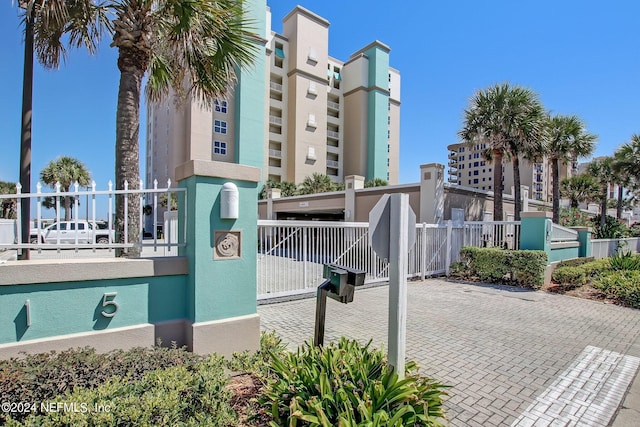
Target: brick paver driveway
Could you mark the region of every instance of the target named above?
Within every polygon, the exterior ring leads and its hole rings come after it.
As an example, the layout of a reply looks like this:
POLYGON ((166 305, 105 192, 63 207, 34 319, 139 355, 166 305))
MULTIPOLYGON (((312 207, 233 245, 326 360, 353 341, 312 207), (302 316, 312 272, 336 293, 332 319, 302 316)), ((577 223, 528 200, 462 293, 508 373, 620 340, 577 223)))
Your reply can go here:
MULTIPOLYGON (((637 370, 640 353, 640 311, 582 299, 503 287, 455 283, 434 279, 408 283, 407 357, 420 363, 423 374, 453 386, 446 404, 450 426, 592 425, 605 427, 613 415, 630 381, 637 370)), ((353 304, 344 305, 329 299, 327 306, 325 343, 343 336, 386 346, 388 287, 357 289, 353 304)), ((275 330, 292 349, 313 337, 315 298, 258 306, 263 330, 275 330)))

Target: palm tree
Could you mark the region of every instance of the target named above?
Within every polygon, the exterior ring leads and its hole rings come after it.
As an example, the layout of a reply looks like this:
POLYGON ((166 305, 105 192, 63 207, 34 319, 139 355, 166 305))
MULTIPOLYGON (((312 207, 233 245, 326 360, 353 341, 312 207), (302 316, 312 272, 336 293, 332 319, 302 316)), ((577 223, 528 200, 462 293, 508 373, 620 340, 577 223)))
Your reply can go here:
POLYGON ((552 170, 553 192, 553 223, 559 223, 560 219, 560 191, 559 168, 561 163, 566 164, 591 154, 595 148, 595 143, 597 136, 586 131, 584 124, 577 116, 556 115, 548 118, 548 133, 544 151, 551 165, 552 170))
MULTIPOLYGON (((16 216, 16 211, 17 199, 13 198, 9 199, 4 198, 0 200, 0 218, 7 219, 15 219, 17 215, 16 216)), ((0 194, 16 194, 16 184, 10 182, 0 181, 0 194)))
POLYGON ((588 173, 594 177, 600 186, 600 227, 604 228, 606 221, 607 203, 609 184, 614 181, 614 174, 612 166, 613 164, 613 158, 605 156, 594 160, 588 165, 588 173))
POLYGON ((366 188, 379 187, 388 185, 387 181, 381 178, 376 177, 367 181, 364 186, 366 188))
POLYGON ((466 142, 468 146, 486 145, 486 152, 484 156, 487 161, 493 161, 494 167, 494 220, 499 221, 503 220, 503 180, 502 161, 505 156, 511 156, 514 163, 515 209, 515 217, 519 220, 520 210, 520 184, 518 155, 535 151, 536 144, 540 142, 544 135, 543 116, 543 108, 536 94, 529 89, 518 86, 511 86, 507 83, 502 83, 477 92, 471 100, 468 107, 464 113, 465 117, 463 127, 459 132, 461 139, 466 142))
MULTIPOLYGON (((236 70, 251 65, 260 39, 248 30, 249 21, 245 18, 242 0, 106 0, 100 3, 88 0, 69 0, 62 3, 69 8, 76 7, 89 10, 84 16, 85 31, 77 34, 70 31, 70 42, 87 43, 98 40, 102 29, 113 30, 112 47, 117 47, 119 54, 117 63, 120 74, 116 119, 116 164, 115 168, 116 188, 123 188, 125 181, 132 190, 139 186, 139 138, 141 86, 143 78, 147 75, 147 98, 151 101, 160 101, 171 89, 181 97, 188 95, 206 105, 225 94, 236 79, 236 70), (107 19, 106 11, 116 14, 112 22, 107 19)), ((38 1, 52 10, 50 15, 58 18, 49 26, 43 21, 43 35, 52 37, 36 37, 42 48, 38 50, 51 63, 56 65, 61 51, 60 37, 67 31, 68 13, 54 14, 60 1, 38 1)), ((124 197, 116 197, 116 224, 119 242, 123 239, 125 222, 128 229, 129 243, 137 243, 139 236, 140 199, 128 197, 127 219, 124 218, 124 197)), ((132 257, 139 256, 139 248, 132 248, 126 255, 132 257)), ((117 255, 125 255, 118 249, 117 255)))
MULTIPOLYGON (((30 192, 31 184, 31 158, 32 144, 31 133, 33 117, 32 111, 33 69, 34 49, 40 64, 49 69, 57 69, 61 58, 65 57, 67 52, 61 40, 64 34, 70 48, 86 46, 90 54, 94 53, 104 32, 108 28, 109 22, 103 14, 105 9, 94 4, 93 0, 69 0, 65 1, 43 0, 19 0, 18 2, 24 27, 25 41, 23 72, 22 121, 20 151, 20 182, 24 192, 30 192)), ((23 241, 28 241, 30 230, 30 203, 22 203, 21 208, 22 221, 21 230, 23 241)), ((29 259, 29 248, 21 252, 20 259, 29 259)))
POLYGON ((579 208, 579 203, 596 199, 600 189, 595 179, 590 174, 581 174, 562 180, 560 183, 560 194, 562 197, 570 200, 570 206, 573 208, 579 208))
POLYGON ((618 185, 618 201, 616 209, 618 219, 622 217, 623 203, 623 187, 637 186, 640 182, 640 134, 634 134, 629 142, 620 147, 614 154, 614 159, 613 168, 616 175, 616 182, 618 185))
POLYGON ((260 199, 266 199, 268 190, 273 188, 281 190, 281 197, 287 197, 295 195, 297 190, 296 186, 293 182, 287 181, 276 181, 269 179, 264 185, 262 190, 260 194, 260 199))
MULTIPOLYGON (((61 192, 69 192, 73 184, 77 183, 81 186, 85 186, 89 185, 91 178, 90 172, 86 168, 83 163, 76 159, 68 156, 64 156, 49 162, 40 173, 40 180, 53 188, 59 183, 61 192)), ((71 220, 72 197, 67 196, 62 198, 65 212, 65 221, 71 220)))
POLYGON ((299 186, 298 189, 298 193, 302 195, 329 192, 335 190, 335 185, 329 176, 323 174, 317 173, 313 173, 312 176, 307 176, 299 186))
POLYGON ((617 171, 624 171, 637 182, 640 182, 640 134, 633 134, 629 143, 623 145, 616 153, 618 154, 615 169, 617 171))

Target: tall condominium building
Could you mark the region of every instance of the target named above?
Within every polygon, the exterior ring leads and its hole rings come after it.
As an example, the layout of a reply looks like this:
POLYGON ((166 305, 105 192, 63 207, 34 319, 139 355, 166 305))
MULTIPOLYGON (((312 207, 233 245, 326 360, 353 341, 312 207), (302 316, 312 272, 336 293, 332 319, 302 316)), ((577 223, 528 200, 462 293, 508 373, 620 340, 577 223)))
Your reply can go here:
MULTIPOLYGON (((480 144, 470 147, 463 143, 448 145, 449 182, 458 185, 488 191, 495 191, 496 185, 493 181, 493 168, 497 166, 492 162, 487 161, 483 158, 483 154, 486 149, 486 144, 480 144)), ((529 187, 529 198, 548 202, 552 202, 552 174, 550 165, 546 158, 540 162, 532 163, 520 157, 520 173, 521 185, 529 187)), ((503 172, 503 180, 501 187, 503 193, 513 194, 514 179, 512 163, 506 157, 501 165, 503 172)), ((577 166, 575 162, 568 165, 560 165, 559 176, 560 180, 573 175, 573 171, 577 166)))
POLYGON ((328 55, 329 21, 298 5, 283 20, 282 35, 271 31, 271 13, 262 0, 253 0, 254 5, 262 3, 264 42, 261 57, 249 72, 242 71, 236 84, 224 99, 216 100, 213 105, 201 105, 190 99, 178 104, 170 97, 161 103, 149 105, 147 131, 147 182, 157 179, 161 183, 172 177, 176 166, 193 159, 251 164, 262 168, 264 180, 300 182, 314 173, 326 174, 336 182, 342 182, 346 175, 361 175, 368 179, 381 178, 394 185, 398 180, 399 154, 400 73, 389 66, 389 47, 377 40, 352 54, 348 60, 342 61, 328 55), (251 130, 253 137, 242 133, 251 130), (256 134, 262 135, 262 140, 257 141, 256 134))

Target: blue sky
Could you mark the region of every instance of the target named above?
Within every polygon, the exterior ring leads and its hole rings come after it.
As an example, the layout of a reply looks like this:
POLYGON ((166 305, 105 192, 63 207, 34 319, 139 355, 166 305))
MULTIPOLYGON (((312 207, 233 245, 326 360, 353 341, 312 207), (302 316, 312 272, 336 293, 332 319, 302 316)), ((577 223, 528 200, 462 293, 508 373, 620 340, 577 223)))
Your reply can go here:
MULTIPOLYGON (((501 0, 430 1, 332 0, 267 0, 272 12, 273 30, 281 32, 281 19, 298 3, 330 21, 330 55, 342 60, 377 38, 391 47, 390 62, 402 75, 400 183, 418 182, 420 164, 435 162, 447 164, 446 145, 457 142, 465 107, 475 91, 503 81, 525 86, 537 92, 547 109, 559 114, 576 114, 585 121, 589 130, 600 137, 595 155, 608 155, 640 130, 640 33, 637 29, 640 3, 635 0, 616 1, 540 0, 525 2, 501 0)), ((65 64, 58 71, 46 71, 37 65, 34 77, 33 139, 33 186, 44 164, 61 155, 72 155, 86 164, 100 188, 106 188, 107 181, 114 178, 115 114, 119 74, 116 65, 117 53, 106 41, 94 57, 81 50, 71 52, 65 64)), ((6 0, 0 3, 0 77, 4 83, 0 104, 0 181, 18 181, 23 48, 22 33, 15 5, 6 0)), ((144 109, 142 105, 141 159, 144 159, 144 109)))

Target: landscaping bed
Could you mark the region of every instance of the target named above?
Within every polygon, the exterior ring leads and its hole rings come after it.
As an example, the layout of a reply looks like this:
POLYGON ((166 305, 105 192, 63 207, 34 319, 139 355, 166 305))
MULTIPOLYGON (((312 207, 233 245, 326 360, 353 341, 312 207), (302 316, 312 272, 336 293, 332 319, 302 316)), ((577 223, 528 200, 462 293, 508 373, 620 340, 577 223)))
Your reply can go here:
POLYGON ((418 374, 417 366, 409 360, 405 380, 400 380, 381 351, 344 338, 321 348, 306 344, 294 352, 288 352, 274 333, 261 335, 260 350, 236 354, 229 361, 216 354, 204 357, 176 348, 143 348, 100 354, 89 348, 32 355, 0 362, 0 400, 3 404, 0 422, 9 426, 125 425, 254 426, 353 426, 376 425, 381 427, 405 425, 440 426, 445 415, 442 403, 446 386, 418 374), (4 407, 4 402, 23 403, 12 410, 4 407))

